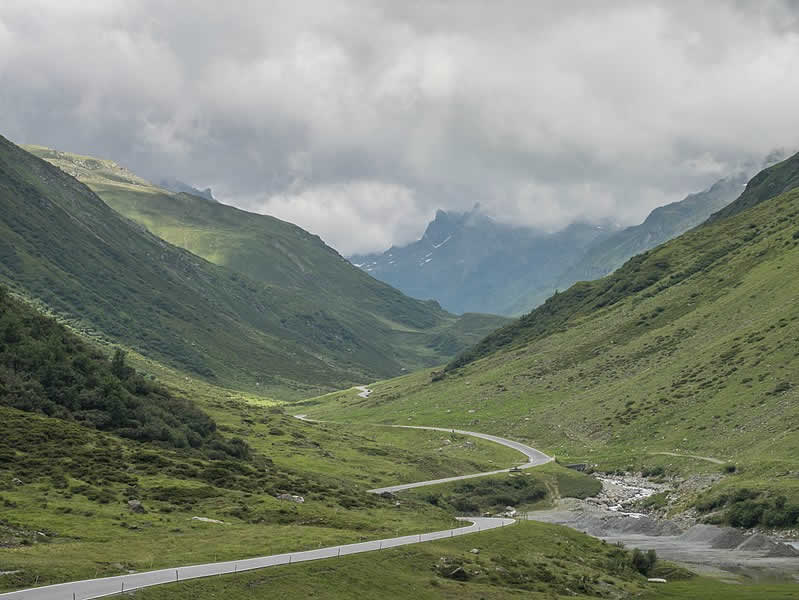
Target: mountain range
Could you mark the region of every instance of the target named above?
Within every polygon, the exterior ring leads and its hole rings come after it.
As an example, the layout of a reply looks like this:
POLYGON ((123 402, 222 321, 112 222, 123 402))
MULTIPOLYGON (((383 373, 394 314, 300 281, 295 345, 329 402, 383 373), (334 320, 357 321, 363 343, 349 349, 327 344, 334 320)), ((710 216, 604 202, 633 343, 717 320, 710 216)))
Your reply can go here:
POLYGON ((623 228, 606 221, 598 225, 577 223, 553 233, 498 223, 480 212, 479 207, 465 213, 439 211, 419 241, 402 247, 393 247, 383 253, 351 256, 352 262, 374 276, 417 298, 434 298, 452 312, 478 311, 508 315, 524 314, 540 304, 555 291, 566 289, 577 281, 597 279, 613 271, 631 257, 671 239, 696 226, 734 200, 741 192, 747 180, 746 173, 739 173, 719 180, 704 191, 690 195, 681 201, 657 208, 639 225, 623 228))
POLYGON ((798 525, 799 393, 799 304, 799 282, 794 275, 799 269, 799 153, 753 176, 739 197, 704 224, 634 257, 605 278, 579 283, 551 297, 532 312, 493 333, 439 371, 417 373, 375 385, 367 401, 345 393, 315 401, 303 409, 315 418, 387 423, 445 423, 452 427, 475 427, 535 443, 563 461, 591 464, 601 471, 655 472, 676 477, 703 473, 703 484, 660 501, 674 513, 691 509, 707 522, 754 528, 798 525))
POLYGON ((404 247, 393 247, 381 254, 351 256, 350 260, 373 276, 394 286, 413 297, 437 300, 447 309, 457 313, 471 311, 511 315, 515 305, 533 290, 548 289, 561 273, 564 265, 569 265, 578 260, 589 246, 610 237, 617 228, 611 224, 594 225, 575 223, 556 233, 499 223, 483 213, 478 204, 470 211, 462 213, 439 210, 420 240, 404 247))
MULTIPOLYGON (((350 264, 316 237, 290 224, 154 185, 110 161, 34 147, 39 158, 0 137, 0 485, 4 517, 0 520, 3 590, 243 557, 448 528, 453 512, 479 513, 591 496, 601 487, 596 478, 562 467, 563 462, 606 473, 633 472, 654 477, 666 489, 635 506, 715 524, 790 531, 799 526, 797 370, 799 238, 799 154, 752 177, 739 197, 682 235, 637 254, 604 278, 576 283, 515 321, 473 312, 457 318, 432 301, 413 300, 350 264), (466 442, 454 427, 501 435, 539 447, 558 460, 533 470, 435 486, 425 493, 394 496, 363 493, 374 486, 494 469, 516 458, 493 444, 466 442), (363 393, 350 389, 308 399, 312 394, 393 375, 363 393), (447 432, 375 427, 374 423, 447 427, 447 432), (292 419, 295 410, 327 423, 292 419)), ((394 580, 422 572, 414 587, 440 591, 424 565, 452 565, 440 555, 491 558, 508 579, 457 581, 456 596, 468 585, 478 592, 543 590, 562 596, 577 588, 598 597, 646 581, 640 574, 674 577, 676 567, 651 560, 645 570, 630 571, 637 555, 560 527, 520 521, 471 551, 474 542, 439 540, 422 559, 392 563, 394 580), (536 551, 523 562, 516 559, 532 538, 536 551), (591 561, 590 578, 579 573, 591 561)), ((696 214, 688 202, 655 211, 643 226, 622 231, 578 225, 563 233, 570 248, 607 248, 602 265, 689 222, 696 214)), ((505 230, 476 210, 463 215, 440 213, 426 234, 421 263, 469 249, 459 231, 481 229, 509 242, 552 250, 550 235, 505 230)), ((679 597, 702 597, 718 583, 695 577, 667 588, 679 597)), ((363 555, 357 569, 372 568, 365 588, 384 587, 386 562, 363 555)), ((236 582, 251 595, 253 583, 234 577, 200 581, 213 594, 226 594, 236 582)), ((742 184, 732 178, 705 192, 723 197, 742 184)), ((293 593, 315 577, 301 573, 293 593)))

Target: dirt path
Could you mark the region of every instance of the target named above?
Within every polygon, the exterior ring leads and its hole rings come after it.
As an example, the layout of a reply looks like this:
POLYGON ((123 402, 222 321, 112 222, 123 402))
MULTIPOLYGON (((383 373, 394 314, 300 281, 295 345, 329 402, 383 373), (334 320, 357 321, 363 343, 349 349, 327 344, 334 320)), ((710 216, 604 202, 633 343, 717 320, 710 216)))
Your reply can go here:
POLYGON ((723 465, 729 461, 724 461, 716 458, 700 456, 696 455, 684 454, 669 452, 654 452, 650 454, 657 455, 666 455, 676 457, 683 457, 706 461, 714 464, 723 465))

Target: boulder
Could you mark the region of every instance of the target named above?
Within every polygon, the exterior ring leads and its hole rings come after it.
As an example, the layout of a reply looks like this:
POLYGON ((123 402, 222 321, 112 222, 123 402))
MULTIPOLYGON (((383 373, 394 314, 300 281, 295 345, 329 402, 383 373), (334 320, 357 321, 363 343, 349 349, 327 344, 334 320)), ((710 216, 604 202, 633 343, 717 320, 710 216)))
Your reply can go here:
POLYGON ((304 499, 302 496, 285 493, 283 493, 276 496, 278 500, 286 501, 290 501, 296 503, 304 503, 304 499))
POLYGON ((128 509, 133 513, 139 513, 137 514, 145 513, 146 511, 142 504, 139 500, 133 499, 128 501, 128 509))

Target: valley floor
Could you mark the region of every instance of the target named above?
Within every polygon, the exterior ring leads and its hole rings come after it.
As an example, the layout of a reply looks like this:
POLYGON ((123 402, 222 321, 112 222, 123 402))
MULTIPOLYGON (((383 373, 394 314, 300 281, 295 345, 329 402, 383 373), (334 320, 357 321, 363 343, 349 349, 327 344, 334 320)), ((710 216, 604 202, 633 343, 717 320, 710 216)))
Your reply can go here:
MULTIPOLYGON (((410 585, 415 597, 462 597, 499 598, 525 590, 533 596, 550 597, 552 593, 568 592, 571 596, 586 591, 586 597, 601 595, 602 586, 612 585, 624 597, 629 595, 659 597, 659 589, 649 589, 643 580, 622 577, 616 581, 585 571, 585 558, 593 554, 576 555, 581 566, 554 561, 549 566, 563 571, 553 585, 549 575, 543 578, 546 584, 521 574, 534 563, 513 557, 525 554, 520 547, 514 547, 511 556, 495 555, 496 547, 521 542, 519 530, 534 538, 547 531, 549 545, 563 546, 562 539, 579 534, 545 524, 504 519, 474 519, 478 522, 470 527, 345 546, 335 546, 314 551, 175 569, 175 579, 185 582, 159 590, 141 588, 173 581, 171 569, 71 584, 65 584, 5 594, 0 597, 21 600, 50 600, 74 593, 80 598, 95 597, 138 588, 137 595, 145 597, 179 597, 184 593, 224 593, 226 597, 252 597, 250 592, 241 590, 253 587, 253 575, 242 575, 237 572, 270 566, 274 569, 294 569, 293 578, 283 574, 274 576, 258 574, 257 581, 270 581, 270 593, 274 592, 273 580, 296 583, 297 571, 309 569, 315 573, 319 568, 291 564, 327 558, 335 559, 335 564, 322 569, 328 575, 347 569, 351 554, 378 550, 381 555, 402 552, 397 546, 408 543, 431 542, 398 555, 395 565, 429 556, 431 548, 442 554, 431 568, 437 577, 410 585), (466 560, 456 554, 464 552, 464 541, 446 538, 514 523, 523 527, 508 528, 508 532, 480 533, 473 542, 477 547, 471 548, 466 560), (486 537, 504 534, 504 540, 492 540, 486 548, 486 537), (193 581, 209 575, 226 576, 208 581, 193 581), (506 563, 520 572, 509 577, 506 563), (489 561, 500 564, 492 568, 482 561, 486 555, 489 561), (233 572, 237 575, 233 582, 226 578, 233 572), (575 590, 567 585, 569 578, 575 590), (455 571, 462 575, 450 577, 455 571)), ((665 558, 687 564, 716 579, 740 582, 742 578, 730 576, 734 573, 756 581, 799 576, 799 562, 794 558, 765 557, 756 552, 745 552, 714 548, 711 537, 655 535, 644 535, 638 531, 652 528, 647 517, 607 511, 603 515, 594 507, 590 515, 576 511, 542 511, 531 513, 526 517, 537 521, 566 524, 571 528, 593 534, 611 543, 610 549, 620 542, 645 549, 654 548, 665 558), (640 522, 638 530, 626 526, 608 527, 608 519, 640 522)), ((372 580, 369 593, 347 578, 346 590, 337 588, 336 595, 326 595, 323 590, 309 591, 313 596, 343 598, 356 592, 367 598, 377 588, 372 580)), ((687 591, 706 585, 705 580, 695 577, 691 583, 680 583, 687 591)), ((537 569, 541 570, 541 561, 551 560, 553 555, 541 554, 542 546, 537 546, 537 569)), ((610 481, 632 491, 636 498, 642 495, 639 488, 610 481)), ((385 560, 374 558, 370 562, 385 571, 385 560)), ((540 453, 531 448, 525 454, 534 462, 540 453)), ((493 441, 516 447, 516 443, 497 438, 493 441)), ((420 483, 440 487, 440 480, 420 483)), ((773 588, 778 595, 786 591, 779 585, 773 588)), ((407 565, 413 574, 418 572, 412 565, 407 565)), ((766 587, 758 587, 758 593, 765 592, 766 587)), ((404 598, 399 592, 391 597, 404 598)), ((370 571, 370 567, 363 565, 363 571, 370 571)), ((394 573, 398 580, 404 577, 398 573, 394 573)), ((612 495, 612 502, 620 501, 612 495)))

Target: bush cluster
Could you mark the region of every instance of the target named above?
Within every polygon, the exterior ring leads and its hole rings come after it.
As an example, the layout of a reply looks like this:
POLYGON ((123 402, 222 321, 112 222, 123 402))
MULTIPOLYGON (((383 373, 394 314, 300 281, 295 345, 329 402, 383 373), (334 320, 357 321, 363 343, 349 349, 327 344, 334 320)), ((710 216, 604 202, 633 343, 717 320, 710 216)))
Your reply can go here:
POLYGON ((696 507, 700 512, 707 513, 718 510, 723 509, 719 517, 715 520, 735 527, 748 528, 763 526, 771 528, 789 528, 799 525, 799 505, 789 502, 785 496, 767 496, 761 492, 744 488, 732 492, 704 498, 697 502, 696 507))
POLYGON ((630 552, 626 551, 623 544, 619 543, 613 548, 609 554, 607 567, 610 572, 620 576, 630 572, 635 572, 648 577, 656 567, 658 560, 656 551, 651 549, 644 552, 637 548, 630 552))
POLYGON ((142 442, 156 442, 174 448, 202 448, 219 456, 249 457, 249 449, 242 440, 224 440, 216 431, 216 423, 189 400, 175 397, 165 388, 127 365, 124 352, 118 348, 110 361, 99 351, 91 347, 54 320, 11 298, 4 289, 0 287, 0 404, 21 410, 77 422, 86 426, 142 442))
POLYGON ((545 498, 548 492, 545 484, 531 477, 518 476, 501 479, 488 478, 471 480, 458 485, 449 493, 435 493, 425 496, 426 501, 437 506, 451 506, 457 511, 463 513, 477 513, 491 510, 502 509, 506 506, 517 506, 534 503, 545 498))

